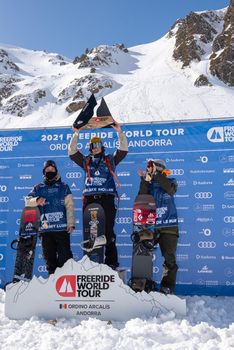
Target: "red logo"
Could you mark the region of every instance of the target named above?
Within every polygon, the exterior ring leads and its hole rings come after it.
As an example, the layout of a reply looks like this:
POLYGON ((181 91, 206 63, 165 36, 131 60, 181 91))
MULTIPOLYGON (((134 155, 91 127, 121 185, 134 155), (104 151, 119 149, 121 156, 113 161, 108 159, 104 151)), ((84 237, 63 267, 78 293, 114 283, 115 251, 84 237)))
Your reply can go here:
POLYGON ((56 283, 56 290, 59 295, 63 297, 75 297, 76 295, 76 275, 66 275, 59 277, 59 278, 56 283))
POLYGON ((31 222, 35 222, 37 218, 37 214, 35 209, 29 209, 25 211, 24 216, 24 220, 26 223, 31 222))

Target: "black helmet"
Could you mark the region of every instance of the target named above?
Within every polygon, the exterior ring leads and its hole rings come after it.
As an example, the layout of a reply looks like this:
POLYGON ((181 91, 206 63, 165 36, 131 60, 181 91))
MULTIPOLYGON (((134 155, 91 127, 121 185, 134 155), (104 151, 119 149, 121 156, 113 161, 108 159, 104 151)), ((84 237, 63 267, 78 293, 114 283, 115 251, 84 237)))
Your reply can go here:
POLYGON ((57 168, 56 163, 52 160, 48 160, 44 162, 43 167, 43 174, 45 174, 45 169, 50 166, 54 167, 57 173, 57 168))

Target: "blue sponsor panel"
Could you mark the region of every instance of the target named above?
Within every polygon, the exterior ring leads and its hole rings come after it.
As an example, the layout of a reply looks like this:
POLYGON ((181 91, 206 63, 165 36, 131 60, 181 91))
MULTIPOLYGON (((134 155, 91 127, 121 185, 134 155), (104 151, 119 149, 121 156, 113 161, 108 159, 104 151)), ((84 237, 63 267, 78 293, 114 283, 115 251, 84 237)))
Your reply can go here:
MULTIPOLYGON (((132 231, 132 206, 138 192, 140 180, 137 174, 138 169, 145 169, 148 159, 164 159, 168 169, 171 169, 171 175, 177 179, 178 189, 175 198, 178 211, 180 235, 177 252, 178 272, 176 294, 234 295, 234 270, 233 266, 234 256, 233 250, 234 240, 234 120, 208 121, 175 123, 124 125, 123 129, 129 141, 129 153, 116 169, 116 174, 120 182, 118 210, 115 227, 120 264, 130 272, 131 267, 132 249, 131 235, 132 231)), ((43 162, 48 159, 52 159, 56 162, 63 181, 69 184, 74 197, 76 218, 76 228, 71 237, 71 244, 75 260, 79 260, 83 254, 79 245, 83 239, 82 230, 82 190, 84 182, 84 172, 67 156, 67 148, 73 132, 68 128, 53 129, 0 131, 0 264, 0 273, 1 287, 12 278, 15 254, 10 248, 10 243, 18 234, 20 216, 24 203, 24 198, 30 191, 33 186, 41 181, 43 162)), ((78 147, 84 154, 88 153, 90 138, 96 135, 101 137, 108 153, 112 153, 119 144, 114 129, 82 131, 79 136, 78 147)), ((47 276, 39 240, 38 242, 34 271, 37 276, 47 276)), ((160 283, 163 261, 158 247, 154 256, 154 279, 160 283)))

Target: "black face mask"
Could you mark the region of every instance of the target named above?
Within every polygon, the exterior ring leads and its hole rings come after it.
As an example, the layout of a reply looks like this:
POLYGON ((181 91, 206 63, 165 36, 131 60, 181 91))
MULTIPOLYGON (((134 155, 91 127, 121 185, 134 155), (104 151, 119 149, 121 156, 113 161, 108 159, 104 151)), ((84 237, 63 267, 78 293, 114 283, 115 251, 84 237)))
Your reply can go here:
POLYGON ((50 180, 49 181, 53 180, 56 176, 57 175, 57 171, 55 172, 46 172, 45 175, 46 179, 50 180))

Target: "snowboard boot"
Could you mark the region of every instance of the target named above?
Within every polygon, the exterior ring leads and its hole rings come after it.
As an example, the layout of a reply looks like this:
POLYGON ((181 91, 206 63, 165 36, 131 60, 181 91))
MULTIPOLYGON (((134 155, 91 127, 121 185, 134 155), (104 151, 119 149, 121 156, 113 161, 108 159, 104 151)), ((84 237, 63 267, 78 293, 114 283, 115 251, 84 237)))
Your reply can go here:
POLYGON ((166 295, 171 294, 173 294, 172 290, 168 287, 162 286, 160 288, 160 292, 166 295))

